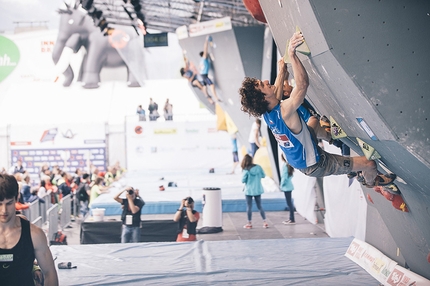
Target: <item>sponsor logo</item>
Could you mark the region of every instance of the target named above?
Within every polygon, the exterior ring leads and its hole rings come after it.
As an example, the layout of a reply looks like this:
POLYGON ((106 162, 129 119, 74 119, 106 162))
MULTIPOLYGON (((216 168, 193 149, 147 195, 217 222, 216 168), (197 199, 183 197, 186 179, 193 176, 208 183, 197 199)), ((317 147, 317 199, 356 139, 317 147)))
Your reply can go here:
POLYGON ((177 132, 176 128, 166 128, 162 129, 154 129, 154 134, 176 134, 177 132))
POLYGON ((398 285, 401 281, 404 275, 404 273, 400 271, 398 270, 400 269, 394 269, 387 281, 389 285, 394 285, 392 286, 398 285))
POLYGON ((134 128, 136 134, 142 134, 143 130, 144 129, 140 126, 136 126, 135 129, 134 128))
POLYGON ((18 48, 16 44, 12 41, 4 36, 0 36, 0 82, 4 80, 9 74, 11 74, 18 64, 20 57, 20 53, 18 48))

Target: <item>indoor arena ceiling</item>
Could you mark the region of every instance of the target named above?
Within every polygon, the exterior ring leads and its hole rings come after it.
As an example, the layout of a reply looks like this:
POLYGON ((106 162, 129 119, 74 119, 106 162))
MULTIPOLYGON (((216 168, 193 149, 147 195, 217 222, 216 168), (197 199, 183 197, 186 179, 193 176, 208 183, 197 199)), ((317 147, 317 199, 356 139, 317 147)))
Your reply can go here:
POLYGON ((248 12, 241 0, 181 0, 140 0, 145 17, 145 21, 148 29, 153 29, 165 32, 175 32, 178 27, 185 25, 187 26, 194 23, 207 21, 230 16, 233 26, 246 26, 263 25, 254 19, 248 12))

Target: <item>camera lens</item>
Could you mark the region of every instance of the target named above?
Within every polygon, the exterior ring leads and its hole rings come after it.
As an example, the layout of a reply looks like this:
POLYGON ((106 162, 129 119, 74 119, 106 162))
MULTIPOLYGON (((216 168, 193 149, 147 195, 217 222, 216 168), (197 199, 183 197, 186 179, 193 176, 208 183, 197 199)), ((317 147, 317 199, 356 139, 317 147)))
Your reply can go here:
POLYGON ((128 191, 128 192, 131 196, 134 192, 134 190, 133 189, 129 190, 128 191))

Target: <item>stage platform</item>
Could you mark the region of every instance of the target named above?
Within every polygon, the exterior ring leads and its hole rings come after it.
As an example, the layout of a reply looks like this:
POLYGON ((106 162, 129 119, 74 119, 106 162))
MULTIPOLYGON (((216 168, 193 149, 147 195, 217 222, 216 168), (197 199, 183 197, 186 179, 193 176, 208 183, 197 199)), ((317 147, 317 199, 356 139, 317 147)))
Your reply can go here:
MULTIPOLYGON (((190 195, 195 201, 195 209, 201 212, 202 208, 203 188, 221 188, 222 208, 222 212, 242 212, 246 211, 246 203, 241 180, 242 176, 238 166, 236 174, 230 175, 226 175, 232 169, 215 169, 215 173, 209 173, 209 169, 192 170, 151 170, 128 172, 118 181, 114 183, 109 193, 100 195, 91 205, 91 209, 100 208, 105 208, 105 216, 121 215, 121 205, 112 198, 121 190, 127 186, 131 186, 135 188, 139 189, 141 196, 146 203, 142 210, 142 214, 163 214, 174 213, 179 206, 181 200, 190 195), (169 187, 169 182, 175 183, 178 187, 169 187), (159 186, 164 186, 165 191, 160 191, 159 186)), ((267 192, 262 195, 262 204, 265 211, 281 211, 285 210, 286 206, 285 198, 283 192, 267 192)), ((255 204, 254 211, 257 211, 255 204)))
POLYGON ((111 244, 85 245, 51 246, 53 256, 57 257, 56 262, 71 262, 77 269, 57 269, 61 285, 323 285, 378 285, 379 283, 363 269, 344 255, 353 238, 312 238, 310 239, 279 239, 235 241, 200 241, 189 243, 163 242, 157 243, 111 244))
MULTIPOLYGON (((122 222, 120 216, 108 216, 102 221, 94 221, 92 217, 89 216, 85 221, 81 222, 80 227, 80 244, 97 244, 116 243, 120 243, 121 241, 122 222)), ((173 221, 172 215, 168 215, 165 219, 145 219, 142 215, 141 222, 141 236, 138 242, 171 242, 176 241, 177 235, 178 223, 173 221)))

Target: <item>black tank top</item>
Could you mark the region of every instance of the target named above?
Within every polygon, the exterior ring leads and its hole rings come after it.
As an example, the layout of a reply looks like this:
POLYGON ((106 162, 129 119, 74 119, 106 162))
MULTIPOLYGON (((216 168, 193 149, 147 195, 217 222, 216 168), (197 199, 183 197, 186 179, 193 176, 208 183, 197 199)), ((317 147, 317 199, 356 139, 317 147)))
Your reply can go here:
POLYGON ((21 235, 17 244, 11 249, 0 249, 0 285, 34 285, 32 274, 33 263, 35 259, 33 243, 32 242, 30 230, 30 224, 27 220, 20 218, 21 222, 21 235))

